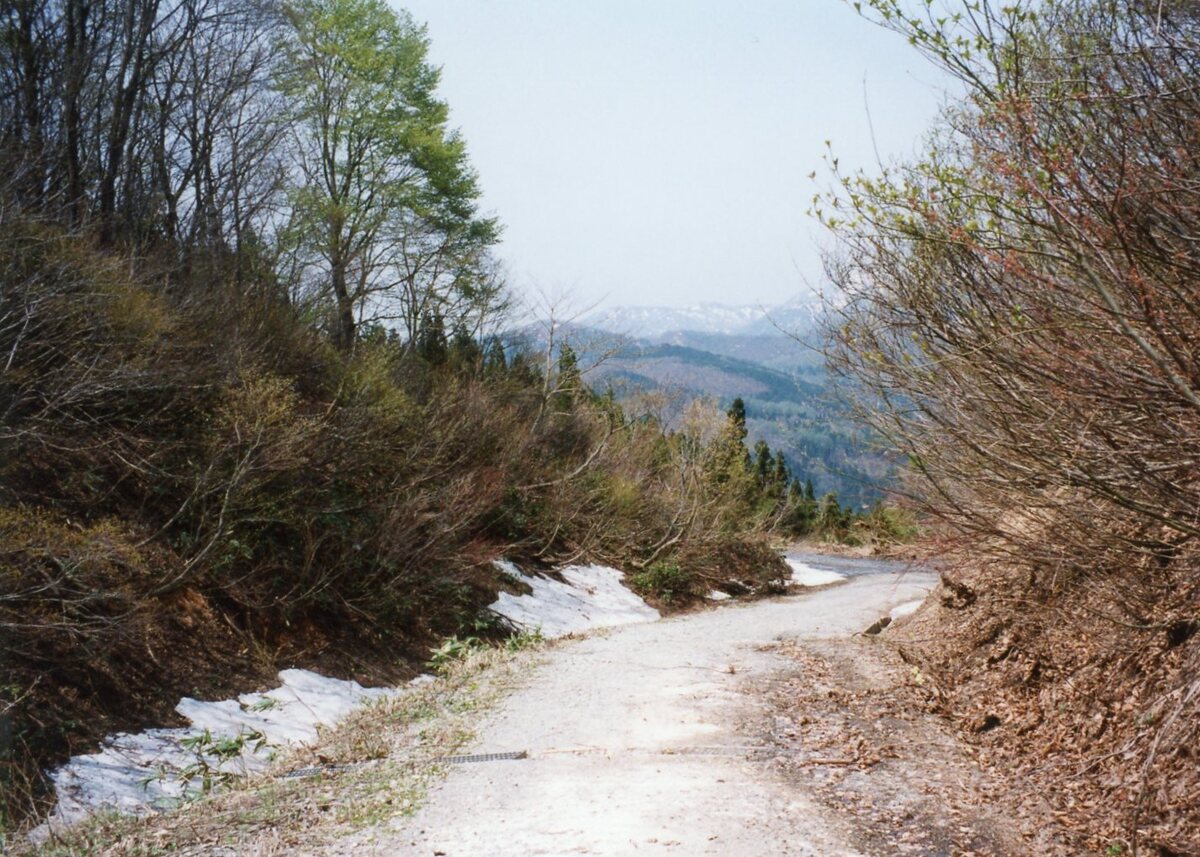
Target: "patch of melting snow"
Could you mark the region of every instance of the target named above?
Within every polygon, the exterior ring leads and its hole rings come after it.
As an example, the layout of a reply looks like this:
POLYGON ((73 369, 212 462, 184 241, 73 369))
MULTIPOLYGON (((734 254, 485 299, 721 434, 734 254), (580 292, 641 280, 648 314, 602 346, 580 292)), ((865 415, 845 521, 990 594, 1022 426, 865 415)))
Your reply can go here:
POLYGON ((563 581, 539 574, 528 574, 509 561, 496 561, 497 568, 530 587, 531 593, 518 596, 503 592, 489 608, 518 627, 528 631, 538 630, 547 640, 592 629, 659 620, 660 614, 623 584, 623 573, 614 568, 596 565, 565 567, 559 571, 563 581))
POLYGON ((707 600, 714 601, 722 601, 731 599, 731 597, 728 593, 718 590, 712 590, 706 595, 707 600))
MULTIPOLYGON (((187 728, 153 729, 137 734, 121 733, 107 738, 98 752, 74 757, 51 774, 58 802, 44 823, 29 835, 35 843, 104 809, 138 816, 174 808, 202 789, 202 776, 195 772, 200 747, 187 746, 206 734, 214 741, 230 739, 241 743, 240 752, 223 761, 206 756, 212 772, 240 776, 262 770, 279 749, 314 742, 321 727, 331 726, 365 703, 402 694, 405 688, 364 688, 356 682, 329 678, 306 670, 290 669, 279 672, 280 687, 265 692, 244 694, 233 700, 209 702, 184 697, 175 710, 191 723, 187 728)), ((490 608, 517 626, 553 638, 591 629, 658 620, 661 615, 623 585, 623 573, 605 566, 570 566, 559 570, 563 581, 542 575, 527 574, 508 561, 497 561, 497 567, 528 585, 533 592, 517 597, 504 592, 490 608)), ((423 675, 411 680, 410 686, 432 682, 433 676, 423 675)))
POLYGON ((893 608, 890 613, 891 618, 895 620, 913 613, 924 603, 924 599, 920 599, 903 603, 893 608))
POLYGON ((792 570, 791 583, 807 587, 812 587, 825 585, 838 582, 846 579, 845 575, 836 572, 814 568, 798 560, 790 558, 784 558, 792 570))
MULTIPOLYGON (((240 752, 223 761, 208 755, 204 760, 215 773, 241 776, 264 769, 278 749, 315 741, 319 727, 332 725, 364 703, 400 694, 403 689, 365 688, 356 682, 328 678, 306 670, 290 669, 279 672, 280 687, 263 693, 244 694, 233 700, 206 702, 184 697, 175 710, 191 722, 188 728, 151 729, 139 734, 121 733, 107 738, 99 752, 73 757, 51 775, 58 803, 45 822, 31 833, 34 842, 46 840, 53 831, 73 825, 104 809, 137 816, 172 808, 203 789, 202 776, 196 769, 201 746, 187 747, 207 733, 213 741, 232 739, 241 743, 240 752)), ((411 683, 422 683, 428 677, 422 676, 411 683)))

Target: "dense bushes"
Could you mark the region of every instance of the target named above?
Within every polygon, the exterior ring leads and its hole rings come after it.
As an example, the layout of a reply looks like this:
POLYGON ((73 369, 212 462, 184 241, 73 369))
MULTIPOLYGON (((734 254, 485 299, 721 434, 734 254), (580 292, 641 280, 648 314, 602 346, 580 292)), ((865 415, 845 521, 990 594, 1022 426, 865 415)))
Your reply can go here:
MULTIPOLYGON (((949 108, 923 159, 878 177, 850 176, 823 210, 846 244, 830 270, 845 292, 833 338, 835 365, 858 383, 860 413, 911 460, 912 495, 926 510, 947 524, 971 562, 989 558, 1004 570, 1002 620, 1013 625, 1032 604, 1031 633, 1014 636, 1010 657, 1031 652, 1029 676, 994 690, 1041 711, 1030 735, 1049 734, 1062 711, 1042 708, 1050 684, 1067 680, 1060 707, 1088 654, 1041 643, 1065 620, 1094 642, 1096 659, 1113 654, 1089 619, 1060 605, 1082 603, 1104 615, 1110 637, 1123 639, 1144 663, 1160 641, 1152 631, 1189 623, 1200 608, 1195 599, 1200 478, 1200 205, 1197 145, 1200 125, 1200 18, 1194 3, 1133 0, 1073 0, 1004 6, 982 3, 916 16, 892 0, 868 4, 961 82, 966 96, 949 108)), ((1107 729, 1113 716, 1126 757, 1138 760, 1143 783, 1131 790, 1107 781, 1098 800, 1120 810, 1126 845, 1137 850, 1140 829, 1170 815, 1173 800, 1159 775, 1196 740, 1200 652, 1191 641, 1188 654, 1148 682, 1170 713, 1150 713, 1140 683, 1120 679, 1097 718, 1107 729)), ((1080 756, 1072 765, 1091 772, 1100 761, 1080 756)), ((1159 841, 1164 853, 1180 853, 1171 835, 1159 841)), ((1090 707, 1095 700, 1079 697, 1068 704, 1090 707)))
POLYGON ((696 591, 697 580, 692 572, 680 566, 675 560, 660 560, 649 564, 645 570, 633 576, 630 581, 634 588, 668 604, 675 600, 694 598, 702 593, 696 591))
MULTIPOLYGON (((146 578, 147 593, 201 584, 249 609, 295 610, 331 606, 404 617, 427 579, 481 554, 470 547, 479 539, 545 560, 578 554, 637 562, 640 551, 718 531, 734 536, 753 522, 741 494, 700 477, 704 456, 688 456, 652 422, 628 419, 615 404, 583 390, 564 400, 554 380, 483 365, 432 365, 388 338, 363 341, 350 357, 340 354, 278 306, 232 305, 222 314, 176 307, 152 286, 88 273, 70 261, 87 242, 63 236, 31 239, 16 224, 0 250, 9 265, 42 254, 30 266, 39 273, 9 292, 1 344, 10 361, 4 379, 5 505, 88 522, 100 515, 123 519, 137 532, 133 540, 169 550, 176 560, 146 578), (266 315, 285 334, 266 344, 261 323, 240 334, 241 313, 266 315)), ((85 256, 98 271, 121 268, 102 254, 85 256)))
POLYGON ((898 14, 893 3, 880 3, 891 21, 963 79, 970 94, 950 112, 926 159, 881 178, 850 177, 833 217, 848 250, 832 271, 848 294, 835 333, 837 366, 864 384, 863 413, 910 458, 938 514, 976 534, 1000 536, 1043 562, 1085 573, 1097 563, 1130 563, 1155 550, 1168 560, 1176 543, 1198 535, 1193 511, 1200 505, 1194 466, 1200 418, 1200 371, 1194 181, 1199 169, 1192 154, 1200 112, 1194 75, 1200 59, 1200 22, 1189 4, 1070 0, 1034 12, 1022 6, 987 10, 993 36, 982 54, 974 44, 968 18, 946 19, 943 30, 898 14))
MULTIPOLYGON (((501 553, 544 563, 587 557, 631 568, 707 570, 768 522, 755 517, 744 490, 748 481, 708 478, 714 445, 730 438, 724 414, 706 412, 706 430, 668 436, 654 421, 631 417, 560 370, 545 378, 523 361, 452 340, 434 362, 387 335, 366 335, 349 355, 331 346, 286 304, 247 298, 214 282, 204 305, 179 300, 147 267, 92 246, 87 238, 23 218, 2 223, 0 258, 6 285, 0 317, 3 477, 0 499, 0 641, 4 649, 5 712, 15 723, 16 748, 41 761, 78 740, 94 740, 99 724, 123 722, 122 672, 145 679, 144 670, 130 667, 139 649, 184 662, 204 647, 175 627, 193 607, 205 615, 200 637, 222 620, 253 646, 305 645, 304 635, 362 635, 387 648, 468 628, 491 593, 487 562, 501 553), (46 703, 88 696, 89 720, 78 722, 79 705, 46 703), (104 695, 94 696, 98 674, 106 674, 104 695)), ((764 549, 736 567, 750 579, 778 574, 778 559, 764 549)))

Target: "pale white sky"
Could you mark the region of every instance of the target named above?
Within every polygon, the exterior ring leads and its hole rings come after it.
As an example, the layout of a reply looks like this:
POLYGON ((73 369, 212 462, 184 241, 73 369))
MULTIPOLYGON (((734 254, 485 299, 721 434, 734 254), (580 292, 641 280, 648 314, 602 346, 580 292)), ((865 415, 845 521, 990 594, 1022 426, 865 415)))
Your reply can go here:
POLYGON ((804 215, 813 194, 828 179, 821 159, 828 139, 844 165, 875 165, 863 85, 883 160, 914 153, 940 102, 945 81, 901 38, 864 21, 840 0, 409 0, 401 4, 429 28, 432 62, 443 66, 442 90, 484 185, 484 207, 499 215, 506 229, 501 252, 516 287, 571 292, 581 303, 682 305, 699 301, 772 304, 786 300, 821 279, 821 230, 804 215))

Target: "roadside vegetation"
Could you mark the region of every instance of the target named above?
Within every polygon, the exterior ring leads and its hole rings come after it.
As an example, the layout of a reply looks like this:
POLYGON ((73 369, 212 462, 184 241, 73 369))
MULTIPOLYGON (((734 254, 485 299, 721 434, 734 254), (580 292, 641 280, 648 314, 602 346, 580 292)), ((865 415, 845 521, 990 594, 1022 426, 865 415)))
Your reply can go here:
POLYGON ((237 853, 282 855, 354 838, 370 828, 413 814, 422 804, 427 788, 446 772, 447 758, 462 752, 475 736, 475 726, 482 714, 506 692, 519 684, 537 657, 535 642, 526 639, 519 649, 495 646, 476 646, 443 663, 439 680, 408 689, 403 695, 369 704, 323 734, 316 744, 291 750, 261 773, 227 782, 221 790, 201 795, 172 811, 138 818, 116 814, 99 815, 65 832, 39 847, 17 842, 10 853, 60 857, 97 854, 128 855, 228 850, 237 853))
POLYGON ((505 340, 513 303, 493 254, 501 224, 479 208, 479 181, 441 100, 424 30, 380 0, 305 0, 291 4, 141 0, 99 3, 9 2, 0 15, 0 603, 0 836, 45 805, 44 767, 120 728, 160 724, 180 695, 216 695, 257 685, 281 664, 310 665, 379 682, 412 674, 438 639, 472 637, 498 582, 490 561, 501 554, 534 566, 582 560, 614 563, 660 588, 686 575, 766 583, 786 573, 768 541, 800 501, 782 460, 758 474, 744 445, 744 418, 699 401, 673 430, 592 391, 568 342, 531 354, 505 340))
POLYGON ((1200 853, 1200 788, 1195 753, 1200 731, 1200 520, 1200 244, 1200 138, 1200 13, 1195 4, 1170 0, 1052 0, 1036 3, 906 3, 872 0, 861 7, 959 80, 963 95, 948 105, 921 158, 872 175, 848 175, 816 208, 843 243, 829 270, 844 294, 831 329, 833 367, 853 383, 860 416, 910 461, 908 490, 912 503, 937 523, 950 558, 937 623, 914 633, 909 652, 931 675, 931 702, 977 733, 984 756, 1031 779, 1078 836, 1079 853, 1176 855, 1200 853))
POLYGON ((500 585, 491 560, 504 555, 536 568, 583 560, 619 565, 638 589, 671 608, 723 587, 777 588, 788 571, 772 547, 782 535, 853 541, 893 523, 886 509, 860 516, 814 489, 764 444, 746 449, 746 408, 696 401, 669 427, 649 412, 592 391, 571 343, 554 338, 534 352, 504 334, 524 324, 493 252, 503 228, 480 204, 480 182, 441 99, 424 29, 381 0, 17 2, 0 7, 0 651, 0 838, 46 808, 45 768, 116 730, 162 724, 180 695, 218 696, 260 685, 282 665, 306 665, 379 683, 409 676, 429 659, 450 662, 503 630, 479 616, 500 585))

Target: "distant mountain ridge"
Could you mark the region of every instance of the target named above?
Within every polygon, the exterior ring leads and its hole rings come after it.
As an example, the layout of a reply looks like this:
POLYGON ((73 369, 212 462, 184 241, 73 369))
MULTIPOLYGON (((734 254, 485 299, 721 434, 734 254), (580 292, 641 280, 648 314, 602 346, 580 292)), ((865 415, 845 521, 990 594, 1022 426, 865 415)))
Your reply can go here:
POLYGON ((723 355, 710 351, 672 344, 630 343, 618 351, 607 361, 597 366, 592 380, 610 384, 618 379, 632 385, 647 388, 658 387, 684 391, 696 395, 713 395, 726 403, 734 397, 755 398, 772 402, 791 402, 816 399, 823 395, 822 387, 796 375, 772 369, 759 362, 723 355))
MULTIPOLYGON (((622 401, 642 390, 658 390, 680 395, 677 406, 691 397, 712 397, 724 408, 735 398, 742 398, 747 412, 748 444, 765 439, 774 451, 784 453, 795 474, 813 480, 818 492, 835 491, 843 502, 859 508, 880 497, 878 484, 891 478, 895 463, 865 445, 859 431, 827 393, 828 378, 819 341, 823 308, 819 299, 810 296, 772 307, 702 303, 684 307, 622 306, 589 313, 556 329, 558 340, 572 343, 589 382, 598 390, 610 389, 622 401)), ((532 325, 518 332, 534 353, 543 353, 547 345, 544 331, 532 325)))
POLYGON ((682 333, 693 333, 727 336, 777 336, 789 333, 811 330, 820 316, 822 309, 820 299, 815 296, 804 296, 776 306, 756 304, 731 305, 713 302, 704 302, 682 307, 650 306, 618 306, 590 312, 578 321, 582 325, 626 336, 654 341, 668 340, 682 333))

